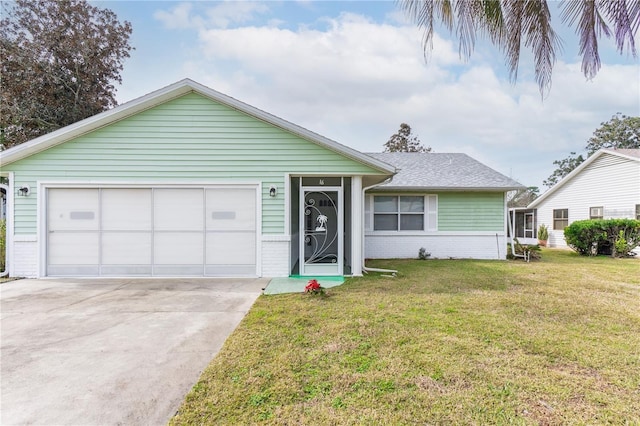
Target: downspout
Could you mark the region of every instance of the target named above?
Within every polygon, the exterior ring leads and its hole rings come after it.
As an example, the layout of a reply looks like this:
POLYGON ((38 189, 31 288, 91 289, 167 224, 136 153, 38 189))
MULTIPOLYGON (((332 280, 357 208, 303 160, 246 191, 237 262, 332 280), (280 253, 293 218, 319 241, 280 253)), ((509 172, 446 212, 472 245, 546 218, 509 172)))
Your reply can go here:
MULTIPOLYGON (((9 267, 9 256, 8 235, 8 228, 6 225, 7 221, 6 210, 5 212, 5 234, 4 238, 5 242, 5 249, 4 270, 0 272, 0 277, 8 276, 9 272, 8 265, 9 267)), ((7 207, 8 205, 8 198, 10 194, 10 191, 8 186, 4 184, 0 184, 0 189, 4 189, 5 193, 5 196, 7 200, 7 207)))
MULTIPOLYGON (((362 244, 362 271, 365 273, 373 272, 377 272, 389 274, 393 277, 395 277, 398 271, 389 269, 373 268, 366 267, 365 262, 365 244, 364 219, 363 221, 363 228, 361 246, 362 244)), ((392 178, 390 177, 382 182, 366 187, 362 188, 362 194, 361 201, 363 205, 362 208, 363 216, 365 211, 364 205, 365 201, 365 195, 366 191, 370 189, 384 184, 390 181, 392 178)))

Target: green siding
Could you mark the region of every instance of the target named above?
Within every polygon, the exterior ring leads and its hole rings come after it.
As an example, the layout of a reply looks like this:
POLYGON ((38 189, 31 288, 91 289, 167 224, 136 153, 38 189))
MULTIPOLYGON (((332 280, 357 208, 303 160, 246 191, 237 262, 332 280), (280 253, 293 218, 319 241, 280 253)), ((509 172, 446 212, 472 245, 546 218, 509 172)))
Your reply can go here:
POLYGON ((356 174, 381 174, 376 170, 310 142, 279 128, 197 94, 191 93, 102 128, 4 167, 2 171, 15 171, 15 186, 29 184, 33 190, 30 197, 15 197, 15 230, 17 234, 36 233, 36 217, 37 181, 91 181, 97 184, 101 181, 136 181, 166 183, 209 183, 239 181, 260 181, 263 185, 263 206, 262 229, 265 234, 284 233, 284 173, 339 173, 345 175, 356 174), (269 198, 268 193, 270 185, 275 185, 281 189, 277 198, 269 198))
POLYGON ((505 206, 504 205, 504 193, 499 193, 454 192, 450 193, 438 193, 438 231, 503 231, 504 227, 505 206))

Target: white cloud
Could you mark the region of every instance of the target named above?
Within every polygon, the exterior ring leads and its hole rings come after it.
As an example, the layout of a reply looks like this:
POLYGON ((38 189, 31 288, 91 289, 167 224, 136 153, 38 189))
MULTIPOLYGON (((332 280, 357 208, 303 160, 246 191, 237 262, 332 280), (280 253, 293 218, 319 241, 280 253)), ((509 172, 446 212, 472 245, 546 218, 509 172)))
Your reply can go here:
POLYGON ((183 69, 191 77, 241 100, 362 151, 377 151, 402 122, 409 123, 425 145, 430 145, 438 152, 465 152, 506 174, 512 173, 526 185, 539 185, 553 170, 552 160, 564 158, 571 150, 580 150, 597 126, 619 111, 629 115, 640 115, 638 65, 605 65, 594 81, 586 82, 578 64, 559 62, 555 67, 551 94, 543 102, 535 82, 528 79, 528 72, 521 72, 521 79, 515 86, 504 80, 505 69, 495 63, 495 54, 473 56, 468 64, 461 61, 455 44, 436 35, 430 63, 424 64, 420 32, 413 26, 374 22, 360 15, 348 13, 325 19, 322 25, 289 29, 274 25, 228 27, 231 22, 249 22, 254 14, 266 12, 250 3, 240 7, 232 3, 222 3, 198 18, 184 4, 172 10, 176 27, 189 23, 202 23, 197 32, 201 58, 192 58, 183 69))
POLYGON ((159 10, 154 13, 154 18, 162 22, 167 29, 185 29, 201 27, 203 24, 202 19, 192 16, 192 7, 191 3, 180 3, 169 11, 159 10))
POLYGON ((206 13, 207 17, 207 21, 217 28, 226 28, 233 24, 238 24, 252 21, 257 15, 265 13, 269 10, 268 6, 264 3, 251 2, 245 1, 224 1, 213 7, 207 9, 206 13))
MULTIPOLYGON (((263 3, 243 1, 225 1, 221 2, 216 2, 214 6, 205 8, 204 11, 194 10, 193 3, 180 3, 168 11, 164 10, 159 10, 154 13, 154 18, 162 22, 167 29, 192 29, 209 27, 218 28, 227 28, 234 24, 241 24, 253 21, 258 15, 263 14, 269 11, 267 4, 263 3)), ((271 25, 276 25, 279 20, 273 20, 271 25)), ((210 4, 210 3, 201 3, 197 6, 210 4)))

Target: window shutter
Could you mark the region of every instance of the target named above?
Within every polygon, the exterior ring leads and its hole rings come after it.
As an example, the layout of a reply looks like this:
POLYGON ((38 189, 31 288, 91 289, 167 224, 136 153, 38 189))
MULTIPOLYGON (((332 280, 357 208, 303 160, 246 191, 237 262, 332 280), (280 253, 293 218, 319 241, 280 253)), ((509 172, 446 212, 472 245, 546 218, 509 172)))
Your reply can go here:
POLYGON ((430 231, 437 231, 437 195, 429 195, 425 198, 427 198, 427 222, 425 230, 430 231))

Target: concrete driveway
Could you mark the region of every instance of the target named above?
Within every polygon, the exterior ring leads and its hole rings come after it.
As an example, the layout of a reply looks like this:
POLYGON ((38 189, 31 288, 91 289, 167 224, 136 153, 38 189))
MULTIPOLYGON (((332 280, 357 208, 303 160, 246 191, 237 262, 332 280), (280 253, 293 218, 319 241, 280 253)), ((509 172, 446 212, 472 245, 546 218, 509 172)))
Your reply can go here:
POLYGON ((47 280, 21 280, 0 284, 0 361, 1 365, 0 424, 84 425, 143 424, 155 425, 164 424, 171 418, 188 391, 266 286, 268 279, 137 279, 47 280))

